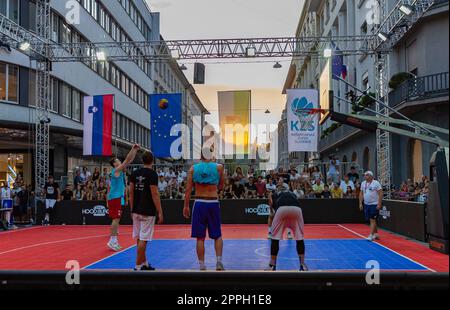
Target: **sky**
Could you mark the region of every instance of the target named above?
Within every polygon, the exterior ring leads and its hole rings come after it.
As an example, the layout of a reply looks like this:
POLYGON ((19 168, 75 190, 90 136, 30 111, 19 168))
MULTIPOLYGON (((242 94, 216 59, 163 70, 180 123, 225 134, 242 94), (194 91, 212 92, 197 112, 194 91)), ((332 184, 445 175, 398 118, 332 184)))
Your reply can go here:
MULTIPOLYGON (((161 34, 166 40, 189 39, 209 39, 294 36, 301 13, 304 0, 147 0, 151 10, 161 14, 161 34)), ((207 120, 211 122, 217 122, 217 92, 228 90, 252 90, 253 122, 260 121, 271 123, 278 123, 285 105, 285 97, 281 94, 291 59, 259 59, 257 63, 236 63, 247 60, 233 60, 231 64, 223 60, 212 60, 202 61, 206 66, 206 85, 196 86, 196 91, 206 108, 210 110, 212 114, 207 120), (283 69, 273 69, 276 60, 282 61, 283 69), (272 113, 268 115, 263 113, 269 108, 272 113)), ((185 73, 192 83, 193 69, 193 60, 183 62, 189 68, 185 73)))

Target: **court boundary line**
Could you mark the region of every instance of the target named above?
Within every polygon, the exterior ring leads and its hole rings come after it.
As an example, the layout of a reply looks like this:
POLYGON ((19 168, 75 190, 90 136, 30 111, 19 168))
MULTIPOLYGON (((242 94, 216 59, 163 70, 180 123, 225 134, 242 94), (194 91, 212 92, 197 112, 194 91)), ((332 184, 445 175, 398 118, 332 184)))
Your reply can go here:
MULTIPOLYGON (((422 267, 430 271, 431 272, 435 273, 438 272, 430 268, 425 265, 418 262, 413 259, 402 254, 390 248, 389 247, 379 243, 380 242, 373 242, 373 243, 390 251, 422 267)), ((338 226, 358 236, 363 239, 367 239, 366 237, 340 224, 338 224, 338 226)))
POLYGON ((26 231, 33 230, 40 228, 46 228, 43 226, 31 226, 33 227, 18 228, 20 229, 10 230, 0 232, 0 236, 3 235, 15 233, 26 231))

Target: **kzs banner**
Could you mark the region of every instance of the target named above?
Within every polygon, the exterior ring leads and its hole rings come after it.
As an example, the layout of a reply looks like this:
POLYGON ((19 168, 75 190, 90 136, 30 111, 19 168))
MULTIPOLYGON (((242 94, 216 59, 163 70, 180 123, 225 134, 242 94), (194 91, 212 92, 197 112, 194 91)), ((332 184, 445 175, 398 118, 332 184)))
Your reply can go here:
POLYGON ((319 109, 319 94, 317 90, 313 89, 292 89, 287 91, 287 107, 288 145, 289 152, 318 152, 319 130, 319 123, 320 113, 312 113, 312 109, 319 109))

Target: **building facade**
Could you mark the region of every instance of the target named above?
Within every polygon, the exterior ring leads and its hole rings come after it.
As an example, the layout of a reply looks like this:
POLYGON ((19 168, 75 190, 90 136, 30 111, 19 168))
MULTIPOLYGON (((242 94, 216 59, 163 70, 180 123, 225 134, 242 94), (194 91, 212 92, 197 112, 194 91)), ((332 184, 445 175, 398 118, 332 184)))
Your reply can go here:
MULTIPOLYGON (((398 73, 410 73, 412 78, 389 90, 389 105, 414 120, 448 129, 449 85, 449 64, 448 1, 440 0, 419 20, 393 48, 388 57, 388 79, 398 73)), ((370 34, 373 26, 370 19, 371 2, 367 0, 346 1, 342 0, 327 0, 315 1, 307 0, 297 30, 297 37, 352 36, 370 34)), ((377 159, 376 134, 362 131, 345 125, 324 131, 334 123, 328 120, 322 127, 322 135, 319 147, 319 156, 326 161, 330 155, 336 155, 342 162, 354 162, 365 170, 377 171, 377 159)), ((392 134, 391 145, 393 182, 397 185, 408 179, 419 179, 423 175, 429 175, 428 166, 432 153, 436 150, 436 146, 416 140, 392 134)), ((361 89, 375 93, 378 86, 376 82, 376 57, 369 55, 346 55, 343 62, 347 67, 347 81, 361 89)), ((302 59, 294 59, 285 85, 299 88, 320 88, 319 80, 327 59, 309 57, 302 59)), ((352 88, 333 80, 334 94, 343 99, 352 88)), ((350 104, 335 99, 334 110, 343 113, 352 113, 350 104)), ((391 10, 399 1, 389 0, 388 6, 391 10)))
MULTIPOLYGON (((185 98, 183 105, 186 114, 185 121, 197 114, 201 119, 206 111, 183 73, 174 61, 156 62, 143 58, 138 60, 126 62, 91 62, 52 63, 50 118, 51 122, 50 153, 50 172, 58 179, 67 175, 77 166, 105 162, 103 158, 82 158, 83 110, 83 96, 115 94, 113 125, 114 149, 118 156, 123 156, 132 144, 138 143, 148 150, 151 146, 150 126, 149 96, 154 93, 183 93, 185 98)), ((34 135, 33 131, 35 96, 35 83, 34 63, 29 57, 14 48, 0 47, 0 183, 17 174, 22 174, 28 184, 33 184, 33 171, 34 135)), ((159 26, 159 14, 151 11, 144 0, 77 0, 75 8, 79 15, 79 19, 76 23, 68 21, 66 2, 53 0, 51 4, 51 39, 54 43, 155 41, 160 39, 159 26)), ((34 31, 36 27, 36 6, 32 0, 1 0, 0 13, 30 31, 34 31)))

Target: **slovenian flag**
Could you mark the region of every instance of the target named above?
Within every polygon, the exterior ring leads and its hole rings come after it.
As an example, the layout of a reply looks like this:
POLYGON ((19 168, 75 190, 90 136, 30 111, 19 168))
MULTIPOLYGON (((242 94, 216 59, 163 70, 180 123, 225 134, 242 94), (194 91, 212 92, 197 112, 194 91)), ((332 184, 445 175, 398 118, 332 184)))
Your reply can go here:
POLYGON ((114 95, 102 95, 98 96, 89 96, 84 98, 84 126, 83 149, 84 156, 112 156, 112 127, 113 111, 114 95))

